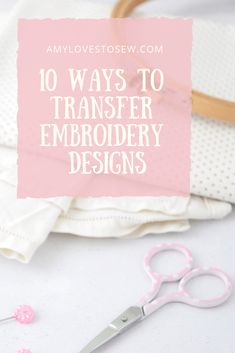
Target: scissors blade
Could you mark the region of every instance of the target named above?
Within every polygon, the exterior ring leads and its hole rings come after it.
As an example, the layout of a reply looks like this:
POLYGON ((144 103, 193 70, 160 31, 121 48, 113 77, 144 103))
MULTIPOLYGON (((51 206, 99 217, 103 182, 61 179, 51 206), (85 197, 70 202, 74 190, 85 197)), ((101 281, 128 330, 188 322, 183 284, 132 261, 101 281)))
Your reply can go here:
POLYGON ((110 326, 109 326, 102 331, 82 349, 79 353, 90 353, 92 352, 110 340, 119 334, 118 330, 117 330, 110 326))
POLYGON ((141 307, 133 306, 126 310, 114 320, 102 331, 82 349, 79 353, 90 353, 109 341, 131 326, 137 321, 141 320, 142 319, 144 315, 143 310, 141 307))

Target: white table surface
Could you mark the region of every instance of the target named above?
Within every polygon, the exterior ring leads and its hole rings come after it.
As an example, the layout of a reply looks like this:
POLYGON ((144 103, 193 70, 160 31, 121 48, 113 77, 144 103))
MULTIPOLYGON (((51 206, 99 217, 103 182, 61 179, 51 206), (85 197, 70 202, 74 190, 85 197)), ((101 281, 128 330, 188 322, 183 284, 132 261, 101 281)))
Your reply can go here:
MULTIPOLYGON (((155 244, 167 241, 179 242, 190 248, 195 256, 195 265, 221 267, 231 275, 235 284, 235 210, 226 220, 193 223, 191 230, 180 234, 152 235, 133 241, 111 239, 107 240, 81 239, 67 235, 51 235, 48 240, 37 253, 29 266, 0 258, 1 288, 0 294, 1 304, 1 316, 7 316, 19 303, 29 303, 36 309, 38 317, 34 324, 26 327, 14 322, 1 325, 0 353, 16 353, 20 347, 31 348, 33 353, 78 353, 87 342, 128 306, 135 303, 148 287, 149 282, 142 268, 142 259, 145 252, 155 244)), ((121 353, 125 352, 146 353, 180 353, 184 352, 197 353, 235 353, 234 333, 235 321, 235 301, 233 295, 227 303, 215 309, 199 309, 180 304, 169 304, 141 323, 103 347, 100 352, 121 353)), ((204 294, 214 288, 214 281, 208 283, 203 279, 194 286, 192 293, 198 294, 202 289, 204 294)), ((158 261, 160 268, 168 268, 179 258, 173 255, 171 259, 161 256, 162 262, 158 261)))
MULTIPOLYGON (((0 257, 1 288, 0 293, 0 317, 8 316, 17 305, 23 303, 31 304, 37 312, 37 319, 33 325, 23 326, 15 322, 2 325, 0 339, 0 353, 16 353, 19 348, 30 348, 33 353, 79 353, 80 349, 126 307, 135 303, 148 287, 149 282, 142 268, 141 262, 144 254, 150 247, 160 242, 171 241, 182 243, 190 248, 195 255, 195 265, 221 267, 230 274, 235 282, 235 208, 230 216, 220 221, 193 222, 191 230, 180 234, 152 235, 134 241, 107 239, 109 240, 79 239, 70 235, 50 235, 49 239, 39 250, 29 265, 23 265, 0 257)), ((180 353, 184 352, 197 353, 235 353, 234 329, 235 325, 235 301, 233 295, 227 303, 219 308, 203 310, 180 304, 168 305, 132 329, 99 350, 100 352, 127 353, 180 353)), ((164 0, 145 7, 158 12, 215 19, 220 21, 234 23, 235 17, 235 2, 216 0, 177 0, 164 0)), ((218 283, 214 281, 207 283, 207 277, 191 286, 192 293, 205 295, 213 290, 218 283)), ((168 269, 178 260, 183 260, 172 254, 171 261, 165 256, 161 256, 161 261, 155 262, 156 268, 168 269)), ((10 9, 14 1, 0 0, 0 11, 6 11, 10 9)))

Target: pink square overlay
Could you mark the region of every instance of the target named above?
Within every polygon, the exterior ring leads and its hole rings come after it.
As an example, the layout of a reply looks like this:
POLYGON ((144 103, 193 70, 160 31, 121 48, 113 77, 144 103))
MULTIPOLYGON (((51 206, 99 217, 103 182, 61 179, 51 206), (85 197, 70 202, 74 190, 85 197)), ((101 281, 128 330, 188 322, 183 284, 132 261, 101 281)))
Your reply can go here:
POLYGON ((91 196, 185 196, 189 194, 190 178, 191 99, 191 71, 192 21, 188 19, 150 18, 146 19, 101 19, 19 20, 18 27, 18 124, 18 197, 91 196))

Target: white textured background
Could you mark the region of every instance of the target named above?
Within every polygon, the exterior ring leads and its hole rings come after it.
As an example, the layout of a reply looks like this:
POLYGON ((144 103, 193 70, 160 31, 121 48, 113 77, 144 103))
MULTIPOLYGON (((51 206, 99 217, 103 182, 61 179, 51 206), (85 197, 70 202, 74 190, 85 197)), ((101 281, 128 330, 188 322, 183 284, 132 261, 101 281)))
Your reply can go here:
MULTIPOLYGON (((29 303, 35 307, 38 318, 33 325, 25 326, 15 323, 1 325, 0 346, 0 353, 16 353, 19 348, 30 348, 33 353, 78 353, 81 348, 111 320, 129 305, 135 303, 147 288, 149 283, 142 269, 141 262, 145 251, 158 242, 169 241, 180 242, 189 247, 195 255, 195 264, 207 266, 216 265, 229 272, 235 281, 235 209, 226 220, 193 223, 191 230, 183 234, 152 235, 140 240, 132 241, 81 239, 66 235, 51 235, 49 239, 38 252, 30 265, 26 266, 0 258, 1 289, 0 294, 0 317, 8 316, 18 304, 29 303)), ((205 310, 189 307, 179 304, 168 305, 134 328, 102 348, 100 352, 127 353, 180 353, 184 352, 197 353, 235 353, 234 329, 235 325, 235 303, 233 295, 227 304, 218 308, 205 310)), ((235 23, 235 2, 231 0, 158 0, 142 7, 146 13, 167 14, 208 18, 218 21, 235 23)), ((12 0, 0 0, 0 26, 16 1, 12 0)), ((211 292, 217 283, 213 281, 208 285, 205 279, 192 288, 194 293, 211 292)), ((166 261, 166 257, 162 258, 166 268, 166 261)), ((113 3, 114 1, 105 0, 104 2, 113 3)), ((156 267, 162 263, 156 262, 156 267)))

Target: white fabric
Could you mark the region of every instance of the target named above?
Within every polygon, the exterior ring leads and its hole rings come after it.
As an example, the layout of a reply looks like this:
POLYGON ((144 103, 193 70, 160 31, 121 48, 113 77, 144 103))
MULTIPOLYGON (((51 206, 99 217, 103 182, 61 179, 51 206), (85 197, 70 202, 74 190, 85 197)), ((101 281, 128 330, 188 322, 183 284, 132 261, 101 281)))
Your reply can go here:
POLYGON ((210 95, 232 101, 235 101, 235 72, 234 68, 235 56, 235 26, 199 20, 195 20, 193 24, 193 42, 192 65, 192 81, 194 89, 210 95))
POLYGON ((9 258, 13 258, 23 262, 29 262, 35 251, 46 239, 50 231, 75 234, 79 236, 136 238, 148 233, 160 233, 186 231, 189 227, 189 219, 205 219, 212 218, 217 219, 226 216, 231 210, 231 204, 195 196, 185 198, 175 197, 149 197, 91 198, 79 198, 72 200, 68 198, 58 198, 43 200, 36 199, 16 200, 16 181, 15 168, 9 167, 16 161, 16 150, 4 147, 0 149, 0 253, 9 258))
MULTIPOLYGON (((8 198, 0 202, 0 252, 6 257, 27 263, 41 244, 45 241, 50 231, 76 234, 81 236, 98 237, 121 237, 136 238, 144 235, 148 233, 161 233, 186 231, 189 227, 188 218, 202 219, 223 217, 231 211, 231 205, 213 200, 204 199, 194 196, 183 200, 177 198, 173 200, 175 202, 173 215, 171 205, 172 199, 168 205, 167 199, 158 203, 158 211, 148 210, 142 210, 133 213, 128 210, 108 209, 101 209, 92 211, 77 209, 76 204, 66 213, 61 212, 61 208, 56 203, 56 199, 53 203, 42 200, 36 201, 31 199, 26 201, 12 199, 8 198)), ((135 203, 139 201, 136 197, 135 203)))
POLYGON ((192 162, 191 167, 191 192, 195 194, 217 199, 229 201, 235 204, 235 124, 231 124, 201 117, 196 117, 192 120, 191 157, 192 162))
POLYGON ((10 258, 16 259, 22 262, 28 262, 31 258, 35 251, 44 241, 57 220, 59 215, 63 212, 61 208, 61 202, 66 209, 68 204, 62 202, 59 200, 58 204, 56 199, 48 201, 44 200, 38 200, 28 199, 23 201, 21 200, 17 200, 13 195, 12 199, 9 195, 7 199, 1 199, 0 208, 0 252, 7 257, 10 258))
MULTIPOLYGON (((228 201, 235 203, 235 124, 226 123, 201 117, 194 116, 192 122, 192 141, 191 158, 192 162, 191 179, 191 192, 200 195, 228 201)), ((195 90, 220 98, 235 102, 235 26, 203 21, 194 21, 193 30, 192 74, 192 83, 195 90)))
MULTIPOLYGON (((45 200, 16 200, 16 153, 15 149, 17 136, 16 131, 17 98, 16 75, 16 21, 18 17, 30 18, 34 17, 39 18, 49 17, 54 18, 69 17, 90 18, 109 17, 111 7, 84 1, 62 0, 42 2, 38 0, 22 0, 12 17, 0 40, 0 146, 0 202, 0 252, 10 258, 14 258, 23 262, 28 262, 38 247, 46 238, 50 231, 71 233, 83 236, 102 237, 138 237, 150 232, 158 233, 187 230, 189 226, 189 219, 223 218, 231 211, 231 204, 223 202, 196 196, 191 196, 187 198, 156 198, 152 197, 138 198, 80 198, 73 201, 69 198, 57 198, 45 200)), ((212 120, 208 123, 206 118, 193 117, 192 166, 192 191, 200 195, 205 195, 228 201, 235 201, 235 193, 231 187, 234 181, 231 171, 235 158, 232 152, 233 142, 234 126, 222 123, 218 123, 212 120), (214 156, 214 145, 216 137, 209 136, 222 127, 224 137, 220 144, 221 155, 214 156), (218 180, 211 174, 210 165, 204 165, 204 160, 210 157, 218 174, 218 180), (223 160, 223 177, 218 173, 223 160), (205 171, 209 173, 210 178, 202 178, 205 171), (208 146, 202 143, 205 139, 209 140, 208 146), (212 187, 212 179, 216 187, 212 187)), ((199 24, 194 27, 194 41, 202 40, 203 32, 208 30, 212 34, 210 24, 205 24, 202 28, 199 24), (199 32, 195 30, 198 26, 205 30, 199 32)), ((213 85, 207 84, 211 77, 204 80, 202 76, 196 81, 196 85, 204 84, 204 92, 209 92, 213 85)), ((232 27, 223 31, 231 31, 230 40, 234 33, 232 27)), ((223 91, 218 89, 213 92, 223 95, 223 91)), ((197 54, 193 55, 193 63, 197 54)))
POLYGON ((161 198, 158 200, 151 198, 145 201, 143 207, 138 210, 132 211, 130 210, 134 205, 143 203, 142 199, 137 197, 130 200, 120 200, 126 203, 123 208, 116 206, 116 210, 112 210, 113 202, 110 202, 107 208, 101 208, 92 210, 82 209, 78 208, 78 203, 76 199, 67 214, 60 216, 53 229, 55 232, 76 233, 78 229, 81 236, 104 237, 116 237, 137 238, 149 233, 160 233, 186 231, 189 227, 189 219, 207 219, 211 218, 215 219, 222 218, 228 214, 231 210, 231 205, 210 199, 193 196, 186 198, 161 198), (148 205, 152 203, 154 205, 152 208, 148 205))

